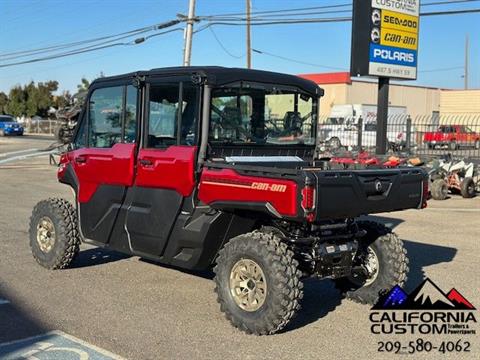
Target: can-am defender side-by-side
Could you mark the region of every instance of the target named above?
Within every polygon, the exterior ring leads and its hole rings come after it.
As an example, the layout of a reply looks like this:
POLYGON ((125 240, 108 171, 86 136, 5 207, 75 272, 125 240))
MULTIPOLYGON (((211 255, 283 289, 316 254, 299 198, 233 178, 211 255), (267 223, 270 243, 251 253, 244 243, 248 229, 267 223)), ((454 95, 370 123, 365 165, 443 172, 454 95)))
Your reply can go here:
POLYGON ((55 198, 39 202, 33 210, 30 225, 30 244, 35 260, 48 269, 66 268, 78 253, 81 240, 180 268, 198 270, 213 267, 217 294, 221 309, 234 326, 248 333, 273 334, 286 326, 300 307, 302 296, 302 280, 308 277, 331 278, 346 297, 362 303, 374 303, 382 291, 405 282, 409 264, 402 242, 389 228, 375 222, 355 220, 359 215, 426 207, 428 182, 425 172, 418 168, 344 170, 329 168, 328 163, 316 159, 316 136, 318 105, 323 92, 315 83, 294 76, 262 71, 213 67, 187 67, 158 69, 99 79, 91 84, 70 150, 61 156, 57 179, 73 188, 76 196, 76 204, 55 198))

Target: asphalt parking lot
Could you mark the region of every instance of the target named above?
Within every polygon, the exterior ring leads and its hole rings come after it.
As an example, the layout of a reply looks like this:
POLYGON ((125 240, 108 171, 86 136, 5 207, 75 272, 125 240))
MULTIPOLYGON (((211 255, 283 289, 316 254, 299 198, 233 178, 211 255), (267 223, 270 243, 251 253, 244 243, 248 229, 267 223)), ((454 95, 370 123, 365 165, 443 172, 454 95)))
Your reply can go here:
MULTIPOLYGON (((306 282, 303 308, 293 323, 282 333, 267 337, 246 336, 232 328, 220 312, 213 293, 214 286, 210 273, 194 274, 160 266, 136 257, 130 257, 85 245, 72 268, 61 271, 48 271, 37 265, 30 254, 27 231, 30 212, 37 201, 54 196, 72 198, 70 190, 56 181, 56 168, 49 165, 47 155, 0 163, 0 359, 2 343, 56 331, 60 331, 95 347, 100 353, 132 359, 227 359, 259 359, 386 358, 377 351, 377 341, 393 339, 370 334, 369 307, 343 300, 329 280, 306 282)), ((480 198, 466 199, 455 196, 444 202, 429 201, 429 208, 422 211, 411 210, 398 213, 382 214, 376 218, 392 226, 404 241, 409 254, 411 271, 406 291, 414 289, 424 277, 429 277, 443 289, 457 288, 476 308, 480 307, 480 251, 478 246, 480 223, 480 198)), ((52 139, 0 138, 0 161, 26 150, 47 148, 52 139)), ((429 353, 430 358, 479 358, 480 343, 478 335, 468 338, 472 345, 470 353, 449 354, 429 353)), ((445 339, 429 335, 424 337, 436 340, 445 339)), ((406 336, 402 341, 412 340, 406 336)))

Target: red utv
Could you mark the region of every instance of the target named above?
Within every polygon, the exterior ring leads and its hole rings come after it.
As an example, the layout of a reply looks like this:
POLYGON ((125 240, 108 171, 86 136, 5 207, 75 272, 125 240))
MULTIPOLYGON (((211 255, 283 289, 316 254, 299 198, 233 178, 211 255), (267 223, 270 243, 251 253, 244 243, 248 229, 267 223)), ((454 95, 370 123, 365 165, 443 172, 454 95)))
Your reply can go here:
POLYGON ((30 224, 30 244, 34 256, 41 265, 50 269, 60 269, 68 266, 77 255, 81 240, 184 269, 213 269, 220 308, 233 325, 248 333, 272 334, 285 327, 299 308, 302 297, 302 280, 308 277, 332 278, 347 297, 362 303, 375 303, 380 292, 405 282, 408 270, 406 252, 400 239, 385 226, 373 222, 355 220, 360 215, 422 207, 426 205, 428 186, 425 172, 417 168, 362 170, 329 169, 328 163, 316 160, 316 134, 319 99, 324 93, 315 83, 294 76, 262 71, 213 67, 186 67, 159 69, 99 79, 92 84, 69 151, 62 156, 58 172, 59 181, 72 187, 76 195, 75 205, 57 198, 42 201, 34 208, 30 224))

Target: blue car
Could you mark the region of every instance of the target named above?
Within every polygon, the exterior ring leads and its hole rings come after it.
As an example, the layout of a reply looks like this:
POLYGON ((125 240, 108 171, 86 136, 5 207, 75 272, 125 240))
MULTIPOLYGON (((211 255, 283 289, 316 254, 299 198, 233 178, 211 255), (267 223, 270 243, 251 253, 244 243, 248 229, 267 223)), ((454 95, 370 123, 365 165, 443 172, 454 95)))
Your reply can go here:
POLYGON ((12 116, 8 115, 0 115, 0 135, 6 136, 9 135, 23 135, 24 131, 24 129, 12 116))

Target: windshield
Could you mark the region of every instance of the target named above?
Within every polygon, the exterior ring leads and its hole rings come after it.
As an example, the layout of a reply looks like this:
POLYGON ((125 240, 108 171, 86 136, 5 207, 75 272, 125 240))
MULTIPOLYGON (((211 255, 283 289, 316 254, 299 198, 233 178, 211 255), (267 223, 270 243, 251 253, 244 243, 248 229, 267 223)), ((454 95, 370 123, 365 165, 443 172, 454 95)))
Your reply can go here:
POLYGON ((0 122, 16 122, 14 118, 9 116, 0 116, 0 122))
POLYGON ((279 145, 298 144, 315 145, 315 132, 317 99, 295 88, 270 87, 258 85, 244 85, 214 89, 212 92, 209 139, 211 143, 242 144, 275 144, 279 145))

